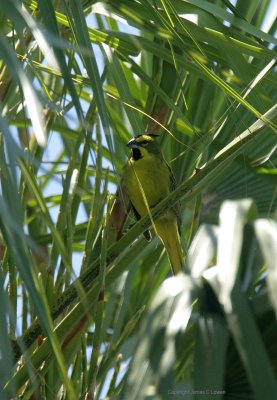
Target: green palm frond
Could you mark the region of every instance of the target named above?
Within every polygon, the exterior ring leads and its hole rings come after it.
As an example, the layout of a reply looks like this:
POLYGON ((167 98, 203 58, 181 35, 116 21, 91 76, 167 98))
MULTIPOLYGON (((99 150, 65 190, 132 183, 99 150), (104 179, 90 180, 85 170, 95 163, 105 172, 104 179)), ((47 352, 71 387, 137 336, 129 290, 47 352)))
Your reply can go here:
POLYGON ((276 98, 276 22, 271 0, 232 3, 201 0, 73 1, 11 0, 0 5, 0 230, 0 319, 0 398, 82 399, 123 398, 169 398, 169 390, 186 392, 189 398, 203 398, 202 390, 219 391, 217 398, 273 399, 276 392, 276 253, 276 215, 277 201, 276 178, 276 98), (155 216, 181 199, 183 212, 183 234, 188 251, 186 276, 167 281, 170 268, 163 248, 156 238, 146 246, 141 234, 151 225, 148 216, 132 227, 134 221, 121 210, 125 224, 122 238, 116 244, 109 227, 113 202, 127 156, 126 144, 131 137, 146 131, 160 134, 163 152, 177 180, 177 189, 152 211, 155 216), (225 206, 234 217, 229 221, 225 206), (223 263, 220 254, 227 255, 223 263))

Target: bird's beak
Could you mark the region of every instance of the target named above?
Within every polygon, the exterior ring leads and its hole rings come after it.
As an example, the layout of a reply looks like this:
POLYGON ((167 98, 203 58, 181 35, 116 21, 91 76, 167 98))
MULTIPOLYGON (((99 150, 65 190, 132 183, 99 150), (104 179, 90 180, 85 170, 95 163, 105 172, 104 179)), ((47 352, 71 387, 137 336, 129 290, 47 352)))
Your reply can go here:
POLYGON ((135 138, 134 138, 130 140, 127 144, 128 147, 132 149, 134 148, 138 148, 137 142, 136 142, 135 138))

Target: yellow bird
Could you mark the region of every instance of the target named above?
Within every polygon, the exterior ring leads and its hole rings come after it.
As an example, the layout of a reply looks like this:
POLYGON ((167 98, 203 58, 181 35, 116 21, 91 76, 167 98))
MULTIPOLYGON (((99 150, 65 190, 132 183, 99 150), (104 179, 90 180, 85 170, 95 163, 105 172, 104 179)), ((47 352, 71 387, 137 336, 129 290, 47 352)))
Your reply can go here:
MULTIPOLYGON (((128 161, 123 172, 123 180, 126 187, 127 193, 137 220, 146 215, 175 188, 175 180, 172 171, 164 159, 161 150, 157 135, 149 134, 144 134, 137 136, 129 141, 127 146, 132 149, 132 156, 128 161)), ((177 204, 160 217, 154 220, 154 230, 163 243, 167 252, 174 275, 178 273, 182 270, 184 264, 183 255, 180 238, 181 232, 181 218, 179 204, 177 204)), ((149 232, 143 233, 149 241, 151 237, 149 232)))

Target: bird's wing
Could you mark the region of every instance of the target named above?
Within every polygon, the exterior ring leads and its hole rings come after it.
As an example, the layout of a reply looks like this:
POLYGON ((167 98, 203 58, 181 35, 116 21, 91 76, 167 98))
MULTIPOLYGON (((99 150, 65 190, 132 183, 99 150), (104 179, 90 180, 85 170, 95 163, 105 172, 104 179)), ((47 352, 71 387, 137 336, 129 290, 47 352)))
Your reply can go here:
MULTIPOLYGON (((146 230, 143 234, 147 241, 151 241, 152 237, 150 231, 148 230, 146 230)), ((131 203, 134 214, 137 221, 139 221, 141 218, 139 214, 135 208, 132 203, 131 203)))

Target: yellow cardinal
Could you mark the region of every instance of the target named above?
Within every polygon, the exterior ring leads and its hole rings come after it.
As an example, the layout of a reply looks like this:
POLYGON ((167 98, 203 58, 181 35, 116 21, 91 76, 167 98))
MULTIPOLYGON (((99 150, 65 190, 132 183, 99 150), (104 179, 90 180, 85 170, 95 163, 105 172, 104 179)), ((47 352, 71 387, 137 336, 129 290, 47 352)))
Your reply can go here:
MULTIPOLYGON (((157 135, 148 134, 139 135, 129 141, 127 145, 132 149, 132 155, 124 169, 123 178, 130 201, 137 220, 146 215, 175 188, 175 180, 172 171, 164 159, 161 150, 157 135)), ((181 220, 179 204, 167 211, 160 217, 154 220, 154 229, 163 243, 168 254, 174 275, 178 273, 183 269, 183 256, 180 239, 181 229, 181 220)), ((151 237, 149 232, 144 232, 148 241, 151 237)))

